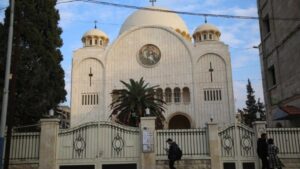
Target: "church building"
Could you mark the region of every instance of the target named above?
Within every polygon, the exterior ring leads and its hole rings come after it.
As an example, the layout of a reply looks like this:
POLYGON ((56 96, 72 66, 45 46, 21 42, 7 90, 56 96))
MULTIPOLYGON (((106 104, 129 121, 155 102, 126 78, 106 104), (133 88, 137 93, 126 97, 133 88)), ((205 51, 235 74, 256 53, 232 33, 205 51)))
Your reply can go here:
POLYGON ((71 103, 71 126, 77 126, 84 123, 96 121, 111 121, 109 117, 112 111, 109 106, 114 98, 113 91, 124 88, 120 80, 127 82, 131 79, 138 80, 142 77, 150 86, 159 85, 156 91, 156 95, 167 103, 164 115, 166 120, 164 128, 176 129, 181 128, 195 128, 204 127, 206 123, 212 121, 222 125, 233 122, 234 120, 234 103, 231 62, 229 50, 227 45, 220 41, 221 32, 216 26, 206 23, 199 26, 191 33, 180 16, 174 13, 164 12, 165 8, 155 7, 151 6, 148 10, 142 9, 136 11, 127 18, 121 27, 117 38, 111 43, 107 34, 96 28, 88 31, 84 34, 81 40, 83 44, 82 48, 76 50, 73 55, 72 68, 71 103))

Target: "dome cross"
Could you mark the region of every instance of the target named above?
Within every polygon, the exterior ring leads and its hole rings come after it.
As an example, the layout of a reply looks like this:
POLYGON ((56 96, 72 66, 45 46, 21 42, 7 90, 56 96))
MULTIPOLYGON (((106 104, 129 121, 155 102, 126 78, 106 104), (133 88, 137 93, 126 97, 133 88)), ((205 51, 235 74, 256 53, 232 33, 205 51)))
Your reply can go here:
POLYGON ((154 3, 157 1, 155 0, 150 0, 148 1, 152 3, 152 6, 154 6, 154 3))
POLYGON ((94 28, 97 29, 97 20, 95 20, 94 23, 95 24, 94 28))

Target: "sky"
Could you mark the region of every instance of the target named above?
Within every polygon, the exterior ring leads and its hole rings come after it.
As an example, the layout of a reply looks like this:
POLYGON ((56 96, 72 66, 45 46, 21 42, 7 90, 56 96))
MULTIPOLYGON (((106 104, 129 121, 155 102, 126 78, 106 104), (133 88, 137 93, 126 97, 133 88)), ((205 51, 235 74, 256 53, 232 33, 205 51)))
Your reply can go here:
MULTIPOLYGON (((133 13, 136 9, 130 9, 83 2, 73 2, 69 3, 60 3, 55 7, 59 10, 60 18, 59 25, 63 31, 61 37, 64 43, 61 49, 64 59, 61 64, 65 72, 65 77, 66 89, 68 93, 67 97, 67 101, 61 104, 70 105, 71 70, 72 56, 73 51, 82 47, 81 37, 88 30, 93 29, 95 20, 97 20, 97 27, 108 35, 111 43, 117 38, 120 29, 123 23, 129 15, 133 13)), ((259 26, 257 20, 249 20, 208 17, 208 22, 217 26, 221 32, 221 41, 228 45, 231 53, 231 59, 233 79, 234 97, 236 109, 245 107, 247 79, 250 79, 255 92, 255 96, 263 101, 263 96, 261 72, 260 66, 258 49, 252 47, 260 44, 259 26)), ((158 0, 154 5, 166 8, 171 10, 200 13, 237 15, 246 16, 257 16, 256 0, 158 0)), ((191 35, 199 25, 204 24, 204 17, 200 16, 180 15, 185 22, 191 35)), ((107 2, 145 7, 152 5, 148 0, 103 0, 103 2, 107 2)), ((0 23, 3 22, 4 14, 4 10, 1 9, 8 5, 8 0, 0 0, 0 23)), ((57 0, 59 2, 66 0, 57 0)))

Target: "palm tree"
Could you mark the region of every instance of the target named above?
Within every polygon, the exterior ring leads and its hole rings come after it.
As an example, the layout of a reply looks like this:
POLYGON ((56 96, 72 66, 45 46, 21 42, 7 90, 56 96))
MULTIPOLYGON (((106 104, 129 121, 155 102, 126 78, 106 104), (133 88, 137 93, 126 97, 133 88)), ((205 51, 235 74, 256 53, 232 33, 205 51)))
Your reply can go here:
POLYGON ((149 116, 157 116, 156 124, 156 128, 163 128, 163 122, 165 119, 162 113, 165 111, 164 104, 167 104, 163 101, 155 97, 155 90, 158 86, 149 87, 149 84, 145 82, 142 77, 138 82, 130 78, 129 83, 123 81, 119 81, 125 86, 125 89, 115 90, 111 93, 114 98, 110 106, 113 111, 111 115, 117 116, 116 117, 117 122, 127 125, 138 127, 140 121, 140 117, 146 116, 146 109, 148 108, 150 112, 149 116))

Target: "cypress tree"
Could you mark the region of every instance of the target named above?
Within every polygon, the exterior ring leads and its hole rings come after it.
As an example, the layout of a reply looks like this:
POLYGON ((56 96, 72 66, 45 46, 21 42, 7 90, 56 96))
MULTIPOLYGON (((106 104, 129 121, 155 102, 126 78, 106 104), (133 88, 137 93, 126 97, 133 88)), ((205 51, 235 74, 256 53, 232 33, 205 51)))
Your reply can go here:
MULTIPOLYGON (((66 91, 64 89, 64 72, 60 64, 62 60, 62 56, 59 49, 62 45, 62 41, 60 37, 62 31, 58 26, 59 14, 55 8, 56 0, 28 0, 24 1, 15 1, 14 24, 14 29, 12 51, 12 61, 11 70, 12 78, 10 82, 7 124, 8 128, 7 135, 6 149, 10 150, 10 142, 12 127, 37 123, 43 115, 47 113, 51 108, 55 108, 59 103, 65 100, 66 91)), ((1 80, 0 87, 3 88, 5 60, 7 45, 7 39, 9 24, 9 7, 6 11, 4 23, 0 30, 1 42, 0 59, 1 63, 0 76, 1 80)), ((10 152, 6 150, 4 168, 8 168, 10 152)), ((1 97, 2 100, 2 92, 1 97)))
MULTIPOLYGON (((59 15, 58 10, 55 10, 56 0, 28 0, 24 1, 15 1, 15 11, 13 45, 12 58, 12 66, 11 71, 13 75, 10 84, 10 90, 8 114, 14 116, 9 118, 14 121, 13 126, 33 124, 37 123, 44 114, 48 113, 49 110, 56 107, 60 103, 65 101, 66 92, 64 88, 64 72, 60 64, 63 58, 59 49, 62 45, 62 40, 60 37, 62 30, 58 27, 59 15)), ((5 63, 8 29, 9 25, 9 8, 6 12, 3 28, 0 41, 1 46, 0 55, 1 67, 0 71, 1 75, 1 80, 0 87, 3 88, 4 70, 2 67, 5 63)))
POLYGON ((246 108, 243 109, 245 118, 244 119, 246 124, 250 126, 252 126, 252 121, 253 123, 256 119, 256 112, 258 111, 258 107, 257 106, 255 97, 253 88, 252 87, 250 80, 248 78, 248 83, 246 87, 247 89, 247 93, 246 108))

